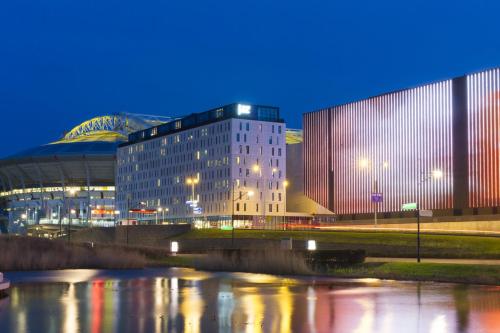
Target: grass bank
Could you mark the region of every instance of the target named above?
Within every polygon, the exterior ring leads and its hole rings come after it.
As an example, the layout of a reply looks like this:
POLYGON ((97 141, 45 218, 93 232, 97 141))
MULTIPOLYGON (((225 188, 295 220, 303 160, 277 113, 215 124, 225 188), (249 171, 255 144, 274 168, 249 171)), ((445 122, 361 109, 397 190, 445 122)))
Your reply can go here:
MULTIPOLYGON (((295 240, 315 239, 319 244, 319 248, 338 249, 365 249, 368 256, 385 257, 415 257, 416 237, 415 233, 377 232, 326 231, 273 231, 251 230, 235 230, 236 239, 257 239, 278 240, 291 237, 295 240)), ((422 256, 430 258, 464 258, 487 259, 500 259, 500 237, 451 235, 421 234, 422 256)), ((175 239, 197 240, 224 239, 231 238, 231 231, 226 231, 211 229, 203 229, 199 230, 193 230, 175 237, 175 239)))
POLYGON ((328 274, 335 277, 356 278, 376 278, 401 280, 424 281, 449 282, 475 284, 500 285, 500 266, 496 265, 451 264, 423 263, 392 263, 367 263, 341 268, 337 268, 329 270, 328 274))
MULTIPOLYGON (((451 264, 423 263, 400 263, 392 262, 390 263, 367 263, 335 268, 330 270, 325 274, 337 278, 372 278, 415 281, 428 281, 458 283, 473 284, 500 285, 500 265, 451 264)), ((199 257, 188 255, 181 255, 174 257, 170 257, 162 259, 162 264, 166 266, 198 268, 199 257)), ((254 272, 261 273, 265 272, 257 268, 254 272)), ((239 271, 233 267, 232 271, 239 271)), ((209 259, 207 263, 212 263, 209 259)), ((285 274, 280 272, 275 274, 285 274)))
POLYGON ((16 236, 2 235, 0 238, 0 271, 27 270, 46 270, 59 269, 82 268, 121 269, 137 268, 141 268, 152 265, 159 261, 169 254, 163 249, 159 249, 135 247, 131 247, 116 245, 97 244, 93 247, 83 243, 68 243, 63 240, 51 240, 40 238, 16 236))

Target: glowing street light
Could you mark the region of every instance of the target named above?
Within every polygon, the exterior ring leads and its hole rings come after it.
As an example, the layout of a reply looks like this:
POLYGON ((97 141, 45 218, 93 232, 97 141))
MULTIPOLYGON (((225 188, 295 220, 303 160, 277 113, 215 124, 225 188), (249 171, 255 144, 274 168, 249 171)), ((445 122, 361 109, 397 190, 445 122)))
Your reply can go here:
POLYGON ((186 184, 191 186, 192 190, 192 199, 193 203, 195 201, 194 190, 194 186, 199 183, 199 179, 198 178, 190 177, 186 179, 186 184))
MULTIPOLYGON (((68 233, 68 242, 70 242, 71 238, 71 229, 72 215, 75 214, 76 214, 76 210, 70 208, 69 211, 68 233)), ((73 202, 76 198, 78 193, 78 189, 76 188, 70 188, 68 191, 71 196, 73 197, 73 202)), ((71 199, 70 201, 70 207, 71 205, 71 199)))
POLYGON ((433 180, 439 180, 443 178, 443 171, 439 169, 435 169, 428 173, 427 175, 423 174, 424 177, 421 179, 418 185, 417 190, 417 200, 416 204, 417 216, 417 261, 419 264, 421 260, 420 251, 421 246, 420 245, 420 223, 421 207, 420 203, 421 191, 421 185, 427 181, 432 179, 433 180))
POLYGON ((436 169, 432 171, 432 178, 435 179, 441 179, 443 177, 443 173, 442 170, 438 169, 436 169))
POLYGON ((289 181, 285 179, 283 182, 284 192, 284 203, 283 218, 284 228, 286 231, 286 202, 287 192, 287 188, 289 185, 289 181))
MULTIPOLYGON (((362 158, 359 162, 360 169, 369 169, 372 179, 372 187, 371 200, 374 205, 374 225, 377 226, 378 205, 383 199, 383 194, 379 193, 378 186, 378 181, 377 177, 378 173, 374 171, 374 163, 368 159, 362 158)), ((383 171, 389 168, 389 164, 388 161, 384 161, 380 164, 376 164, 377 168, 382 168, 383 171)))

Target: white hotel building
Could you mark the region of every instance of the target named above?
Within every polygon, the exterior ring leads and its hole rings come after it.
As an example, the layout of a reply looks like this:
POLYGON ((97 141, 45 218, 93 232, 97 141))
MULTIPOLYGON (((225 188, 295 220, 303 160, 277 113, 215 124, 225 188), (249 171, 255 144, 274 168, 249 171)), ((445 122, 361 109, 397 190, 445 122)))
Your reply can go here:
POLYGON ((130 134, 128 142, 120 146, 117 153, 116 202, 121 221, 127 223, 139 223, 147 221, 190 222, 198 226, 229 226, 234 218, 235 227, 270 227, 282 220, 285 214, 286 190, 286 130, 284 121, 279 117, 279 108, 255 105, 232 104, 200 113, 196 113, 170 122, 130 134))

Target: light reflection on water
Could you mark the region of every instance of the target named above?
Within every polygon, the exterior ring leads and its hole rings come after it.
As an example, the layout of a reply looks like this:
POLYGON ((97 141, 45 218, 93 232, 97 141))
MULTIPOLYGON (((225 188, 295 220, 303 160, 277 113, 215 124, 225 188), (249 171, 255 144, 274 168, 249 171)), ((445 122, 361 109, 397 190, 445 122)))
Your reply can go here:
POLYGON ((72 270, 53 272, 6 273, 13 282, 9 297, 0 300, 0 332, 194 332, 309 332, 313 333, 330 332, 385 332, 500 332, 500 287, 473 286, 370 280, 344 280, 288 278, 259 274, 199 272, 187 269, 157 269, 126 271, 72 270))

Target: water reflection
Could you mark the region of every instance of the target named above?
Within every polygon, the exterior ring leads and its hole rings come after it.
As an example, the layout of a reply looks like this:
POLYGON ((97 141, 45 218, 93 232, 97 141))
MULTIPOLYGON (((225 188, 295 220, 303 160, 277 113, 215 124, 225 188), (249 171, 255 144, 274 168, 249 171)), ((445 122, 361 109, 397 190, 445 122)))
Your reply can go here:
POLYGON ((14 281, 10 297, 0 300, 0 332, 248 332, 357 332, 361 333, 372 332, 497 332, 500 325, 500 287, 487 287, 424 283, 404 283, 392 281, 348 281, 291 279, 259 274, 206 273, 183 269, 120 271, 81 271, 84 277, 79 277, 77 272, 26 273, 8 276, 14 281), (33 279, 38 282, 27 283, 33 279))

